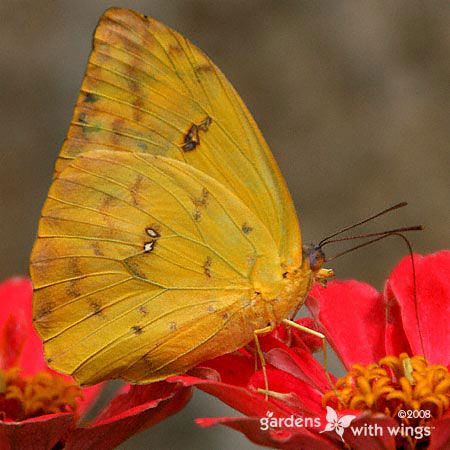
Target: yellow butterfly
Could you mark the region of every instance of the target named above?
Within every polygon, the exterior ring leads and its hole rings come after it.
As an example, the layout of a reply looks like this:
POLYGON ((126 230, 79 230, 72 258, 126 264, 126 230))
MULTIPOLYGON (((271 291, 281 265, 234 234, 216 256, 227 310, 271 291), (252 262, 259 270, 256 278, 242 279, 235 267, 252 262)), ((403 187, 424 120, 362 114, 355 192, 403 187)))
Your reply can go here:
POLYGON ((258 337, 289 317, 303 302, 314 279, 329 276, 331 272, 321 268, 320 254, 303 255, 297 217, 287 186, 259 129, 236 91, 208 57, 181 35, 153 19, 125 9, 110 9, 103 15, 95 31, 93 48, 69 130, 56 164, 55 177, 42 211, 37 240, 32 252, 30 269, 34 287, 34 324, 44 340, 48 363, 55 369, 72 375, 82 384, 93 384, 105 379, 120 378, 139 383, 155 381, 184 372, 202 361, 236 350, 255 338, 259 350, 258 337))

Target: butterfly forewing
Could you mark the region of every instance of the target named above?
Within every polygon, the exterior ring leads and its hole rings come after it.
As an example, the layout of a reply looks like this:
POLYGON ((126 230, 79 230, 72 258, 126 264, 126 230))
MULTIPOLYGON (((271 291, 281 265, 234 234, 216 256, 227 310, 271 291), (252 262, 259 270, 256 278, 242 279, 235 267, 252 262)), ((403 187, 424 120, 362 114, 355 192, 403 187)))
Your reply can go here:
POLYGON ((102 16, 94 36, 94 45, 68 134, 56 166, 56 174, 60 173, 70 160, 90 150, 104 149, 160 155, 182 161, 201 170, 225 186, 247 205, 266 226, 278 247, 282 263, 289 267, 298 267, 301 259, 300 235, 295 210, 284 180, 256 124, 240 98, 226 78, 207 56, 182 36, 155 20, 124 9, 110 9, 102 16))

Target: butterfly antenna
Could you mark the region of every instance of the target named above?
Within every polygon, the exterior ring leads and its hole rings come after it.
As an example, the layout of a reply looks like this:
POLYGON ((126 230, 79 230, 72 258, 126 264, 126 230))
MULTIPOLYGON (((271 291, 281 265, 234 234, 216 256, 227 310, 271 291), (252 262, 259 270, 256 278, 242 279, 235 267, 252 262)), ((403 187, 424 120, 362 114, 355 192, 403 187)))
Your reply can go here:
POLYGON ((423 339, 421 331, 419 314, 418 307, 417 291, 416 268, 414 258, 412 245, 408 239, 403 234, 399 233, 393 233, 402 238, 406 244, 410 253, 411 263, 413 282, 413 294, 415 310, 415 315, 422 352, 425 358, 425 352, 423 339))
POLYGON ((326 262, 328 262, 359 249, 386 238, 390 236, 398 234, 396 231, 393 230, 389 232, 372 233, 367 235, 363 235, 352 237, 344 238, 334 241, 336 242, 364 238, 364 237, 379 236, 374 239, 372 239, 356 246, 352 247, 351 248, 338 253, 332 256, 333 257, 326 258, 326 262))
POLYGON ((407 206, 407 202, 404 201, 390 207, 367 218, 361 221, 341 229, 334 233, 326 237, 319 242, 318 247, 322 247, 328 240, 340 234, 357 227, 366 223, 376 218, 385 214, 403 207, 407 206))
MULTIPOLYGON (((320 248, 322 248, 328 244, 346 241, 365 238, 374 237, 386 237, 391 234, 398 233, 413 231, 421 231, 424 229, 420 224, 415 226, 405 227, 377 232, 363 234, 335 239, 331 239, 322 244, 320 248)), ((344 254, 352 250, 351 248, 347 251, 343 252, 344 254)), ((364 244, 364 245, 368 245, 371 241, 364 244)), ((327 258, 327 261, 329 261, 330 259, 327 258)), ((380 239, 376 239, 375 242, 380 239)), ((359 246, 355 247, 359 249, 359 246)))

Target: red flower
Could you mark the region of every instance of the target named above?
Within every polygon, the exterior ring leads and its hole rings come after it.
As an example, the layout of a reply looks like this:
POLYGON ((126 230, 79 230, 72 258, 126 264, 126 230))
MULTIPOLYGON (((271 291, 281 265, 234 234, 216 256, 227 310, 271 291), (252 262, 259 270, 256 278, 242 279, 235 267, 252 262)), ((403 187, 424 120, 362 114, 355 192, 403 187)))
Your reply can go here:
POLYGON ((426 257, 415 255, 417 307, 414 298, 414 288, 410 257, 404 258, 390 275, 383 294, 364 283, 353 281, 333 281, 327 287, 315 286, 307 302, 318 330, 324 332, 349 373, 338 381, 332 376, 333 390, 321 365, 314 359, 309 350, 318 345, 297 331, 279 328, 261 341, 268 367, 269 388, 272 393, 267 400, 258 390, 264 387, 261 370, 255 372, 255 353, 252 347, 211 360, 194 369, 189 376, 172 377, 171 381, 183 382, 186 387, 194 385, 243 413, 246 417, 229 417, 196 419, 201 426, 222 424, 240 431, 257 444, 284 449, 327 449, 348 448, 365 450, 371 448, 383 449, 412 448, 419 442, 435 450, 450 448, 450 374, 447 367, 450 362, 450 251, 443 251, 426 257), (411 411, 415 409, 430 411, 430 418, 399 418, 399 409, 411 411), (388 429, 402 431, 408 436, 391 436, 388 429), (355 436, 354 429, 361 430, 362 436, 355 436), (415 430, 405 431, 406 425, 415 430))
POLYGON ((99 416, 88 423, 80 424, 79 419, 96 400, 102 389, 101 385, 80 389, 71 378, 57 373, 48 368, 44 359, 42 342, 32 326, 31 308, 32 288, 30 281, 22 278, 15 278, 0 284, 0 450, 7 450, 15 448, 22 450, 43 450, 59 448, 84 450, 90 448, 98 450, 114 448, 130 436, 151 426, 184 407, 190 397, 190 389, 177 384, 163 382, 145 386, 124 385, 99 416))

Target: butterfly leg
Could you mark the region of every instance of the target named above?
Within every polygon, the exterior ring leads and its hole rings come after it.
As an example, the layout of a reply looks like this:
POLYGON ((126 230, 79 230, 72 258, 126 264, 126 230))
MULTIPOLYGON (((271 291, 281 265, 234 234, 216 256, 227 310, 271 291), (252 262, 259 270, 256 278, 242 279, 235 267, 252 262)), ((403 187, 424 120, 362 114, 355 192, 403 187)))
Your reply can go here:
MULTIPOLYGON (((266 362, 260 345, 258 336, 272 332, 274 328, 274 325, 269 325, 265 327, 254 331, 254 335, 255 345, 258 356, 261 363, 263 374, 265 389, 264 389, 266 401, 268 398, 268 382, 266 366, 266 362)), ((256 366, 256 359, 255 364, 256 366)))
MULTIPOLYGON (((282 322, 288 327, 296 329, 319 338, 322 340, 322 346, 324 358, 324 367, 325 373, 331 388, 335 391, 337 398, 340 398, 339 394, 338 394, 331 378, 328 372, 328 362, 326 344, 326 336, 323 334, 317 331, 301 325, 293 321, 294 320, 284 319, 282 322)), ((278 399, 282 400, 287 395, 285 394, 268 390, 267 374, 266 374, 264 358, 260 348, 256 333, 261 334, 268 332, 273 330, 265 330, 271 327, 267 327, 260 330, 255 330, 255 340, 260 358, 263 365, 263 371, 265 382, 265 389, 258 389, 258 392, 264 393, 267 401, 268 396, 278 399)))
POLYGON ((322 340, 322 347, 324 358, 324 368, 327 373, 328 373, 327 366, 327 356, 326 343, 326 339, 325 335, 321 333, 304 326, 301 325, 292 320, 286 319, 284 319, 283 322, 286 326, 296 329, 319 338, 322 340))
POLYGON ((322 347, 324 359, 324 370, 328 380, 332 389, 334 389, 334 386, 328 372, 328 363, 326 343, 326 336, 321 333, 299 324, 292 320, 284 319, 283 322, 286 326, 296 329, 319 338, 322 340, 322 347))

